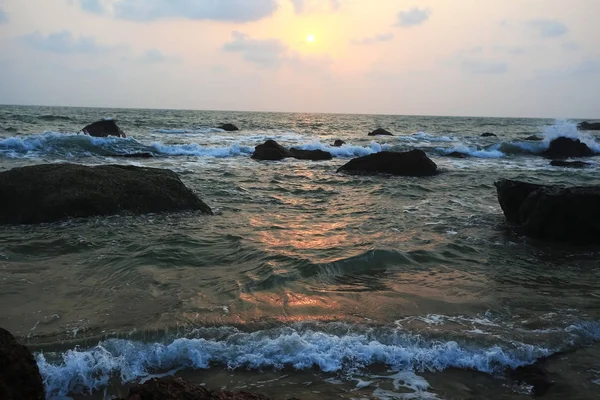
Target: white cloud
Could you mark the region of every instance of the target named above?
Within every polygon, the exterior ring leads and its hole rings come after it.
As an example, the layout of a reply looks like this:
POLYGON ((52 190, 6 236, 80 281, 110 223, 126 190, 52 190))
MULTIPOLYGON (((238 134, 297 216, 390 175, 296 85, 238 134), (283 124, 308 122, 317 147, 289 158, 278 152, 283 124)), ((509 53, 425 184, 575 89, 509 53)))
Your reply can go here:
POLYGON ((293 5, 296 14, 337 11, 341 6, 341 0, 290 0, 293 5))
POLYGON ((2 24, 8 22, 8 17, 6 13, 3 9, 0 8, 0 24, 2 24))
POLYGON ((77 37, 70 31, 65 30, 58 32, 49 34, 45 36, 39 31, 34 32, 20 37, 20 41, 33 49, 50 52, 64 54, 71 54, 82 53, 89 54, 105 52, 110 50, 109 47, 98 44, 95 38, 88 36, 82 36, 77 37))
POLYGON ((363 39, 356 39, 351 41, 352 44, 359 45, 371 45, 377 43, 390 41, 394 38, 394 34, 392 33, 387 33, 385 34, 379 34, 374 36, 362 38, 363 39))
POLYGON ((559 37, 567 34, 569 31, 568 27, 563 23, 556 20, 536 19, 537 20, 532 20, 527 23, 529 27, 536 31, 538 35, 544 38, 550 38, 559 37))
POLYGON ((422 9, 415 7, 407 11, 402 11, 398 13, 396 26, 405 27, 411 27, 419 25, 425 22, 429 19, 431 15, 431 11, 428 9, 422 9))
POLYGON ((224 45, 223 49, 229 52, 236 52, 242 54, 243 58, 248 61, 263 67, 278 67, 281 63, 287 51, 287 47, 280 41, 276 39, 271 39, 259 40, 250 38, 249 36, 238 31, 232 32, 233 40, 224 45))

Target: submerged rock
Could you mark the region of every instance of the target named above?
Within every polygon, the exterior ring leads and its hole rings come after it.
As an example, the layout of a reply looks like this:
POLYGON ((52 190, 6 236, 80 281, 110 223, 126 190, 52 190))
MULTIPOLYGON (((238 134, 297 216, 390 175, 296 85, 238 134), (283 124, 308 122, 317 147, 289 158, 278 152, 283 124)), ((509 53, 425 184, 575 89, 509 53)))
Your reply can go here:
POLYGON ((334 147, 340 147, 345 144, 345 141, 338 139, 334 141, 333 146, 334 147))
POLYGON ((11 333, 1 328, 0 329, 0 399, 5 400, 41 400, 45 399, 45 393, 42 379, 36 362, 30 351, 24 346, 18 343, 11 333))
POLYGON ((456 151, 454 151, 446 155, 449 157, 456 158, 462 158, 460 159, 468 158, 468 156, 467 154, 456 151))
POLYGON ((152 378, 143 384, 132 387, 126 400, 268 400, 268 397, 260 394, 245 392, 212 391, 201 386, 187 381, 179 377, 152 378))
POLYGON ((600 130, 600 122, 594 122, 592 123, 585 121, 580 123, 577 126, 579 130, 600 130))
POLYGON ((590 166, 591 164, 586 162, 578 161, 568 161, 558 160, 555 160, 551 161, 550 165, 555 166, 571 168, 584 168, 590 166))
POLYGON ((332 156, 331 153, 320 150, 305 150, 293 148, 289 150, 282 146, 274 140, 267 140, 266 142, 255 147, 255 150, 251 157, 256 160, 275 161, 281 160, 287 158, 294 158, 302 160, 311 160, 315 161, 324 160, 331 160, 332 156))
POLYGON ((229 132, 232 131, 238 131, 239 129, 236 125, 229 123, 225 123, 227 124, 223 124, 218 127, 220 129, 222 129, 229 132))
POLYGON ((154 154, 146 152, 141 152, 139 153, 133 153, 119 154, 115 154, 109 155, 109 157, 113 157, 132 158, 153 158, 154 154))
POLYGON ((579 139, 575 139, 564 137, 558 137, 550 142, 549 148, 542 154, 546 157, 553 158, 588 157, 594 156, 594 152, 584 143, 582 143, 579 139))
POLYGON ((493 133, 489 132, 485 132, 479 136, 484 137, 497 137, 497 135, 493 133))
POLYGON ((374 174, 389 174, 401 176, 429 176, 437 174, 437 165, 421 150, 413 150, 405 152, 390 152, 384 151, 353 159, 338 169, 337 172, 343 172, 351 174, 367 175, 374 174))
POLYGON ((393 134, 386 130, 382 128, 379 128, 375 130, 368 134, 368 136, 376 136, 380 135, 393 136, 393 134))
POLYGON ((532 135, 528 137, 523 140, 532 141, 543 141, 543 138, 535 135, 532 135))
POLYGON ((115 136, 119 137, 126 138, 125 134, 118 126, 114 120, 100 120, 84 127, 82 130, 84 133, 94 137, 102 137, 115 136))
POLYGON ((600 187, 573 187, 547 186, 518 181, 504 179, 495 183, 497 190, 499 202, 508 221, 519 226, 526 235, 536 238, 577 243, 600 243, 600 187))
POLYGON ((177 174, 169 170, 131 166, 109 165, 91 167, 73 164, 43 164, 32 166, 16 168, 0 173, 0 224, 31 224, 57 221, 69 218, 112 215, 127 212, 138 214, 192 210, 197 210, 212 215, 211 209, 181 182, 177 174))

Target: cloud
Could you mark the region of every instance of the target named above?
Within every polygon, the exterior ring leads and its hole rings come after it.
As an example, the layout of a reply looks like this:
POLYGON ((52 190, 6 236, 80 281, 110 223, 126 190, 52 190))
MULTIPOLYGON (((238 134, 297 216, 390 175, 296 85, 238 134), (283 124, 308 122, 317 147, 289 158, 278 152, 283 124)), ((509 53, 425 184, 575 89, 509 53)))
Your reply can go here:
POLYGON ((568 41, 570 42, 566 42, 561 45, 561 48, 566 51, 576 51, 580 49, 580 47, 578 43, 573 41, 568 41))
POLYGON ((559 79, 580 79, 584 78, 586 79, 600 77, 600 59, 585 59, 565 68, 539 70, 535 71, 537 77, 545 80, 550 79, 556 80, 559 79))
POLYGON ((508 72, 508 66, 505 62, 489 60, 479 59, 470 59, 468 58, 463 60, 460 65, 463 71, 472 74, 476 75, 495 74, 502 74, 508 72))
POLYGON ((341 0, 290 0, 293 5, 295 13, 298 14, 335 11, 339 10, 341 4, 341 0))
POLYGON ((393 33, 387 33, 385 34, 380 34, 373 36, 360 39, 356 39, 351 41, 352 44, 357 45, 370 45, 381 42, 386 42, 391 40, 395 37, 393 33))
POLYGON ((165 19, 211 20, 233 22, 247 22, 260 20, 273 14, 278 7, 277 0, 156 0, 115 0, 111 8, 99 0, 78 0, 83 10, 94 13, 107 13, 121 19, 136 21, 149 21, 165 19))
POLYGON ((6 13, 3 9, 0 8, 0 24, 3 24, 8 22, 8 17, 6 13))
POLYGON ((178 57, 166 55, 156 48, 152 48, 147 50, 141 55, 134 60, 144 64, 160 64, 181 61, 178 57))
POLYGON ((556 20, 537 19, 535 20, 528 21, 527 25, 534 30, 543 38, 551 38, 563 36, 569 32, 568 27, 564 24, 556 20))
POLYGON ((269 68, 278 67, 282 62, 288 49, 280 40, 274 39, 259 40, 250 38, 249 36, 238 31, 232 32, 233 40, 223 45, 223 50, 230 52, 236 52, 242 54, 244 59, 259 66, 269 68))
POLYGON ((65 30, 58 32, 49 34, 45 36, 39 31, 34 32, 20 37, 19 40, 23 43, 32 48, 38 50, 61 54, 91 54, 109 51, 109 47, 98 44, 94 38, 89 36, 83 36, 75 37, 70 31, 65 30))
POLYGON ((431 11, 428 9, 422 9, 415 7, 407 11, 402 11, 398 13, 396 26, 405 27, 411 27, 419 25, 423 23, 429 19, 431 15, 431 11))

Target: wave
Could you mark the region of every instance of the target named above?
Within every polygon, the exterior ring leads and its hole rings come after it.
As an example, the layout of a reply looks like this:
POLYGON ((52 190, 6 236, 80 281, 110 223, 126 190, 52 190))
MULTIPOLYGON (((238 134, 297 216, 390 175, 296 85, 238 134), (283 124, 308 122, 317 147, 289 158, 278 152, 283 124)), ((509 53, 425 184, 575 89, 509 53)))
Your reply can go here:
POLYGON ((397 136, 398 140, 402 141, 419 142, 453 142, 457 140, 447 136, 439 136, 420 131, 411 135, 405 135, 397 136))
POLYGON ((77 348, 61 353, 39 353, 35 356, 49 396, 65 396, 69 393, 83 393, 101 389, 107 386, 110 379, 118 376, 124 384, 146 377, 153 373, 189 369, 207 369, 216 363, 231 369, 244 368, 251 369, 291 367, 300 370, 317 367, 324 372, 338 372, 355 373, 373 364, 382 363, 397 371, 440 371, 450 368, 469 369, 491 374, 533 363, 538 358, 551 355, 554 351, 547 348, 516 342, 504 345, 478 346, 474 344, 462 344, 456 341, 431 340, 396 329, 382 333, 375 330, 367 330, 361 334, 348 326, 340 331, 350 332, 343 335, 299 327, 290 327, 248 333, 232 328, 223 327, 198 330, 189 337, 176 339, 170 342, 146 343, 123 339, 111 339, 100 342, 97 346, 83 350, 77 348))
POLYGON ((243 155, 248 155, 254 153, 254 147, 246 146, 242 146, 235 144, 225 147, 207 147, 196 144, 184 144, 166 145, 160 142, 155 142, 150 147, 154 152, 161 155, 176 156, 196 156, 201 157, 205 156, 222 158, 243 155))
POLYGON ((585 144, 596 153, 600 153, 600 143, 596 142, 594 136, 590 133, 583 132, 577 129, 577 123, 566 120, 558 120, 552 125, 546 126, 541 129, 544 136, 544 143, 547 147, 551 141, 559 137, 566 137, 576 139, 578 139, 585 144))
POLYGON ((500 158, 506 156, 503 152, 497 148, 495 148, 499 146, 493 146, 487 149, 479 149, 474 146, 469 146, 462 144, 458 144, 450 148, 438 148, 437 150, 443 154, 448 155, 452 153, 459 153, 479 158, 500 158))
POLYGON ((312 142, 292 147, 304 150, 320 150, 330 152, 335 157, 343 158, 358 157, 384 151, 390 150, 391 146, 387 144, 380 144, 374 141, 367 146, 361 146, 357 145, 345 144, 339 147, 335 147, 327 144, 324 144, 319 141, 314 141, 312 142))

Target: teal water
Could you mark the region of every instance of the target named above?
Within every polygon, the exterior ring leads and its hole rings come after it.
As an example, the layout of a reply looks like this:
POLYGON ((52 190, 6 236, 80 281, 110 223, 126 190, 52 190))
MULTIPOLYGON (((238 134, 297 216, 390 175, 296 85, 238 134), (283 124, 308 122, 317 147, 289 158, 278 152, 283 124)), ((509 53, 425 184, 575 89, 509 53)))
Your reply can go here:
MULTIPOLYGON (((152 374, 184 369, 229 368, 272 371, 284 367, 299 371, 314 367, 323 372, 355 377, 362 370, 382 362, 392 373, 473 369, 494 377, 503 370, 564 349, 594 344, 600 337, 600 247, 561 246, 519 237, 506 228, 493 183, 500 178, 518 178, 536 182, 587 185, 600 183, 596 156, 590 169, 574 170, 552 167, 539 154, 556 135, 578 136, 595 149, 600 149, 596 137, 576 131, 576 121, 523 119, 217 112, 1 106, 0 111, 0 170, 40 163, 71 162, 92 165, 115 163, 170 168, 221 216, 205 216, 192 213, 83 219, 36 226, 10 226, 0 230, 0 324, 34 348, 51 396, 103 391, 113 378, 126 384, 152 374), (432 178, 362 177, 336 174, 336 169, 352 158, 383 150, 399 151, 423 148, 443 172, 432 178), (254 147, 270 138, 284 145, 332 151, 333 161, 254 162, 250 157, 254 147), (76 133, 86 124, 105 117, 115 118, 129 138, 92 139, 76 133), (151 159, 129 159, 111 156, 144 151, 156 155, 151 159), (379 126, 394 132, 395 137, 370 137, 366 134, 379 126), (242 128, 239 132, 224 132, 214 127, 230 121, 242 128), (454 150, 471 156, 462 160, 447 156, 454 150), (340 149, 330 146, 336 138, 347 141, 340 149), (546 139, 538 142, 524 140, 533 134, 546 139), (481 138, 483 132, 494 132, 498 137, 481 138)), ((591 372, 578 378, 583 386, 600 377, 591 372)), ((371 396, 386 398, 373 388, 371 396)))

